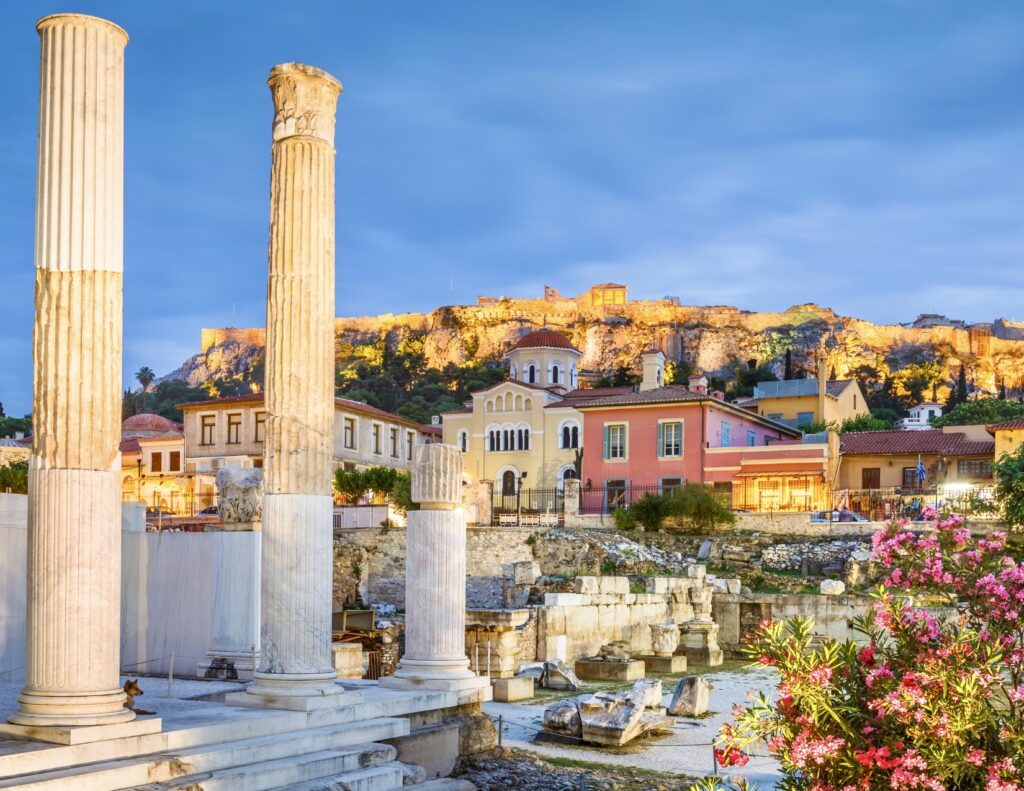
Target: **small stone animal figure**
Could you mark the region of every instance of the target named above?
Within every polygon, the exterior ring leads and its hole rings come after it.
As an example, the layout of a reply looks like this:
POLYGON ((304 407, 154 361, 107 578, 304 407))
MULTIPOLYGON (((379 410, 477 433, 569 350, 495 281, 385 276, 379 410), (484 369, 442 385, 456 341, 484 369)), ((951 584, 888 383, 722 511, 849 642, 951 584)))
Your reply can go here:
POLYGON ((144 694, 136 680, 128 679, 124 685, 123 689, 126 694, 127 698, 123 705, 130 710, 134 712, 138 715, 153 715, 157 712, 141 709, 134 708, 134 697, 144 694))

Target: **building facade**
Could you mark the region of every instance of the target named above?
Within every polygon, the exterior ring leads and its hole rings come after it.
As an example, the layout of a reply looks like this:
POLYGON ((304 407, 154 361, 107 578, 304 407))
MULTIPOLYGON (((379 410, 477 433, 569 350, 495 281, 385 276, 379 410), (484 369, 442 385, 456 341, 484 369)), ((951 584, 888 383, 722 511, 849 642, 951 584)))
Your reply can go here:
POLYGON ((1021 418, 987 426, 987 431, 994 439, 994 457, 997 461, 1005 454, 1016 452, 1024 443, 1024 418, 1021 418))
MULTIPOLYGON (((262 467, 267 416, 263 395, 253 394, 178 405, 183 414, 185 462, 185 473, 196 476, 198 492, 205 496, 215 493, 215 473, 221 466, 262 467)), ((336 397, 333 439, 333 467, 352 470, 378 466, 407 470, 411 468, 415 445, 435 440, 435 429, 360 402, 336 397)))
POLYGON ((153 413, 140 413, 123 420, 120 446, 121 456, 121 493, 123 501, 142 501, 150 508, 158 508, 169 513, 184 515, 192 513, 211 503, 196 503, 195 488, 190 476, 186 474, 184 460, 185 441, 182 424, 153 413))
POLYGON ((909 409, 907 416, 899 421, 897 428, 904 430, 923 430, 931 428, 931 420, 941 416, 943 411, 943 405, 936 402, 924 402, 909 409))

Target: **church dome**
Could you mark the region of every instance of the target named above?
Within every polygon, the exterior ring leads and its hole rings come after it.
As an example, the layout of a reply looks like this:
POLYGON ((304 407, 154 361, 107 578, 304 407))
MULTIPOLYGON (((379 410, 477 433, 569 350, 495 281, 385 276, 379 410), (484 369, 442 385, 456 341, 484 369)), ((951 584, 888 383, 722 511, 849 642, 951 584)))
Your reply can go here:
POLYGON ((510 351, 531 348, 547 348, 564 349, 579 352, 562 333, 542 326, 542 328, 528 333, 520 338, 510 351))
POLYGON ((122 423, 122 435, 134 437, 154 436, 174 432, 181 432, 182 424, 153 413, 140 413, 125 419, 122 423))

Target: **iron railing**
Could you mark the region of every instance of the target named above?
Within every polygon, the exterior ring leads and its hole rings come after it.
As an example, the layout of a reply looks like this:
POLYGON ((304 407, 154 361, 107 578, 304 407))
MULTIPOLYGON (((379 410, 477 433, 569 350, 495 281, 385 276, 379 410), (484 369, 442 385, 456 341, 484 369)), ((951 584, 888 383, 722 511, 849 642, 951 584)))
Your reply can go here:
POLYGON ((832 497, 833 511, 850 512, 870 521, 886 521, 905 518, 913 521, 921 518, 922 511, 926 507, 957 513, 973 519, 999 519, 1001 512, 992 486, 969 485, 965 486, 934 485, 923 487, 895 487, 880 489, 847 489, 834 491, 832 497))
MULTIPOLYGON (((627 483, 625 486, 581 487, 579 510, 580 515, 606 515, 619 508, 625 508, 648 494, 660 495, 670 493, 681 486, 660 483, 648 484, 627 483)), ((730 492, 717 490, 713 492, 728 507, 730 500, 730 492)))
POLYGON ((548 527, 564 524, 564 494, 561 489, 551 488, 520 489, 513 493, 504 493, 496 487, 492 494, 492 524, 506 526, 535 526, 548 527))

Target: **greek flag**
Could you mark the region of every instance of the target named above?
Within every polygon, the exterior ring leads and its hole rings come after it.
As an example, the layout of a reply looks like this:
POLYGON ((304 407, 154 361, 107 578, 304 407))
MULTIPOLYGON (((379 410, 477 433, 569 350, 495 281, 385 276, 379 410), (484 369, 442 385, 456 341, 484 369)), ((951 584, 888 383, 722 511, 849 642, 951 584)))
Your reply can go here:
POLYGON ((916 476, 919 484, 923 484, 926 479, 926 471, 920 454, 919 454, 916 473, 916 476))

